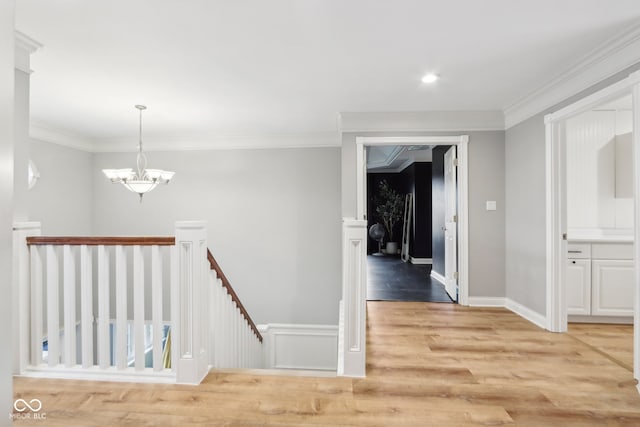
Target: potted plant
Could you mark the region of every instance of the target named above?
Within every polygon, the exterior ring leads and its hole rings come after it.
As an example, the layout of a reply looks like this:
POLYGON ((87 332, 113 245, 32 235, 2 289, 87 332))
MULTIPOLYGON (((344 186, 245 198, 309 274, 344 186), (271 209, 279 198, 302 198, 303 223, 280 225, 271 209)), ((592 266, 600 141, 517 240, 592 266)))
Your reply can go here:
POLYGON ((402 219, 403 215, 404 203, 402 195, 390 187, 390 186, 385 178, 379 183, 378 194, 376 198, 376 213, 379 219, 384 225, 388 233, 389 238, 386 244, 386 254, 397 254, 398 244, 394 240, 394 229, 396 224, 402 219))

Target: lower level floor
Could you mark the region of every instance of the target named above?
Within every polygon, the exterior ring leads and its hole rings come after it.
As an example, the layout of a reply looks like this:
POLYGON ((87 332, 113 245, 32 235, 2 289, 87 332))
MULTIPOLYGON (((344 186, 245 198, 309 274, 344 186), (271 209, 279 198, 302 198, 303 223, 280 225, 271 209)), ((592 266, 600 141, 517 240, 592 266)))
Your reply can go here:
MULTIPOLYGON (((14 378, 15 397, 28 401, 35 398, 42 402, 41 415, 46 415, 46 426, 117 426, 258 425, 319 426, 355 425, 370 426, 483 426, 487 425, 540 426, 640 426, 640 397, 627 359, 632 343, 632 327, 571 327, 569 334, 557 334, 544 331, 506 309, 463 307, 459 305, 417 302, 372 302, 367 303, 367 378, 351 378, 265 375, 255 372, 212 371, 200 386, 191 386, 78 381, 25 378, 14 378)), ((25 425, 33 421, 17 421, 15 425, 25 425)))

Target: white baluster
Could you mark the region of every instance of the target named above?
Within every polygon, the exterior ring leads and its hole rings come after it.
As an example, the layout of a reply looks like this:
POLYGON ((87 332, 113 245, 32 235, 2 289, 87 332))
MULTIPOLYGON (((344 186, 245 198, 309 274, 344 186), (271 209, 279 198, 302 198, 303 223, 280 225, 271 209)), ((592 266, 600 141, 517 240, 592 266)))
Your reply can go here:
POLYGON ((110 319, 110 302, 109 279, 109 255, 104 245, 99 245, 98 248, 98 340, 97 344, 98 348, 98 361, 100 368, 107 369, 111 364, 110 319))
POLYGON ((144 288, 145 284, 144 277, 144 260, 142 246, 136 245, 133 248, 133 279, 134 311, 134 335, 135 343, 134 347, 135 353, 135 370, 139 371, 145 369, 145 345, 144 328, 145 324, 144 297, 144 288))
POLYGON ((127 298, 127 262, 125 248, 121 245, 115 246, 116 303, 116 364, 117 368, 121 370, 127 368, 128 349, 127 320, 128 315, 127 298))
POLYGON ((77 338, 76 323, 76 265, 72 246, 68 245, 63 245, 63 271, 64 303, 63 307, 64 317, 64 354, 65 358, 64 363, 66 367, 73 367, 76 363, 76 342, 77 338))
POLYGON ((163 333, 163 312, 162 261, 161 247, 155 245, 151 247, 152 260, 151 258, 152 292, 152 317, 153 325, 152 329, 153 333, 153 367, 154 371, 159 371, 163 369, 162 357, 163 355, 162 341, 163 333))
POLYGON ((224 325, 225 349, 225 362, 224 367, 228 368, 232 367, 232 358, 231 347, 232 343, 231 336, 231 320, 233 303, 230 295, 225 291, 225 302, 224 325))
POLYGON ((43 345, 43 268, 40 247, 36 245, 30 246, 31 270, 31 363, 35 366, 42 365, 43 345))
POLYGON ((91 250, 87 245, 80 245, 80 275, 81 297, 81 334, 82 364, 83 368, 88 368, 94 364, 93 359, 93 281, 93 276, 91 250))
POLYGON ((58 258, 55 245, 47 245, 46 248, 47 306, 47 328, 48 350, 48 363, 51 367, 56 366, 59 362, 59 293, 59 271, 58 258))
POLYGON ((179 263, 177 247, 175 245, 170 248, 170 268, 171 272, 170 277, 170 308, 171 320, 170 327, 172 343, 171 344, 171 368, 172 372, 177 374, 177 368, 179 356, 179 351, 176 346, 176 342, 179 342, 179 326, 178 319, 180 311, 178 301, 180 295, 179 290, 179 263))

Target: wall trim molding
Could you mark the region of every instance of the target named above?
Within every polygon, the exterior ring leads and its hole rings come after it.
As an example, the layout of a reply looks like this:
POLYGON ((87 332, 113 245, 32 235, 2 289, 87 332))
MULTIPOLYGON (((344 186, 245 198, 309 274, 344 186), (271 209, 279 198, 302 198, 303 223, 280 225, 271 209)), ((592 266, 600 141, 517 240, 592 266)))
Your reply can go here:
MULTIPOLYGON (((336 132, 310 132, 306 133, 272 134, 237 135, 226 135, 207 134, 183 136, 159 137, 145 136, 145 152, 164 151, 197 151, 220 150, 261 149, 316 148, 341 147, 340 135, 336 132)), ((137 152, 135 137, 127 138, 95 138, 87 137, 50 126, 32 119, 29 132, 30 138, 92 153, 110 153, 137 152)))
POLYGON ((444 276, 437 272, 432 269, 430 275, 430 277, 443 285, 445 285, 446 281, 444 276))
POLYGON ((418 258, 410 257, 410 263, 416 265, 432 265, 432 258, 418 258))
POLYGON ((507 129, 551 107, 633 65, 640 62, 640 25, 636 25, 623 30, 615 36, 591 51, 571 67, 558 75, 539 88, 523 98, 513 103, 504 109, 505 127, 507 129))
POLYGON ((502 297, 476 297, 470 296, 468 301, 470 306, 477 307, 506 307, 506 298, 502 297))
POLYGON ((14 34, 14 42, 15 46, 14 55, 14 68, 28 74, 32 73, 30 66, 30 56, 44 46, 34 39, 23 33, 15 29, 14 34))
POLYGON ((547 329, 547 321, 545 316, 539 313, 534 311, 527 307, 509 298, 505 298, 505 307, 516 314, 531 322, 537 326, 543 329, 547 329))
POLYGON ((264 354, 264 369, 327 371, 335 372, 337 368, 338 325, 288 324, 274 324, 258 325, 258 329, 263 336, 264 354))
POLYGON ((357 132, 457 132, 482 131, 504 131, 504 116, 502 111, 489 110, 479 111, 432 111, 410 112, 340 112, 340 128, 342 133, 357 132))

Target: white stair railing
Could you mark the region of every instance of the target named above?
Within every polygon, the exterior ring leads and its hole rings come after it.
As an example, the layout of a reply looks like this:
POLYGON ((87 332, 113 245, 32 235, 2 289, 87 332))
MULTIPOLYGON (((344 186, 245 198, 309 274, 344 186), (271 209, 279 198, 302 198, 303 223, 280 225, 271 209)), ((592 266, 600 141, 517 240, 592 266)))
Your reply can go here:
POLYGON ((212 254, 208 252, 207 256, 210 264, 209 282, 211 307, 210 314, 211 333, 210 338, 210 362, 213 368, 239 368, 254 369, 263 368, 264 360, 262 343, 263 338, 212 254))
POLYGON ((40 223, 21 223, 14 226, 15 270, 14 294, 19 307, 14 318, 18 326, 14 335, 14 374, 86 379, 156 381, 199 384, 210 368, 261 368, 263 364, 262 337, 206 245, 206 229, 203 221, 176 222, 175 237, 40 237, 40 223))

